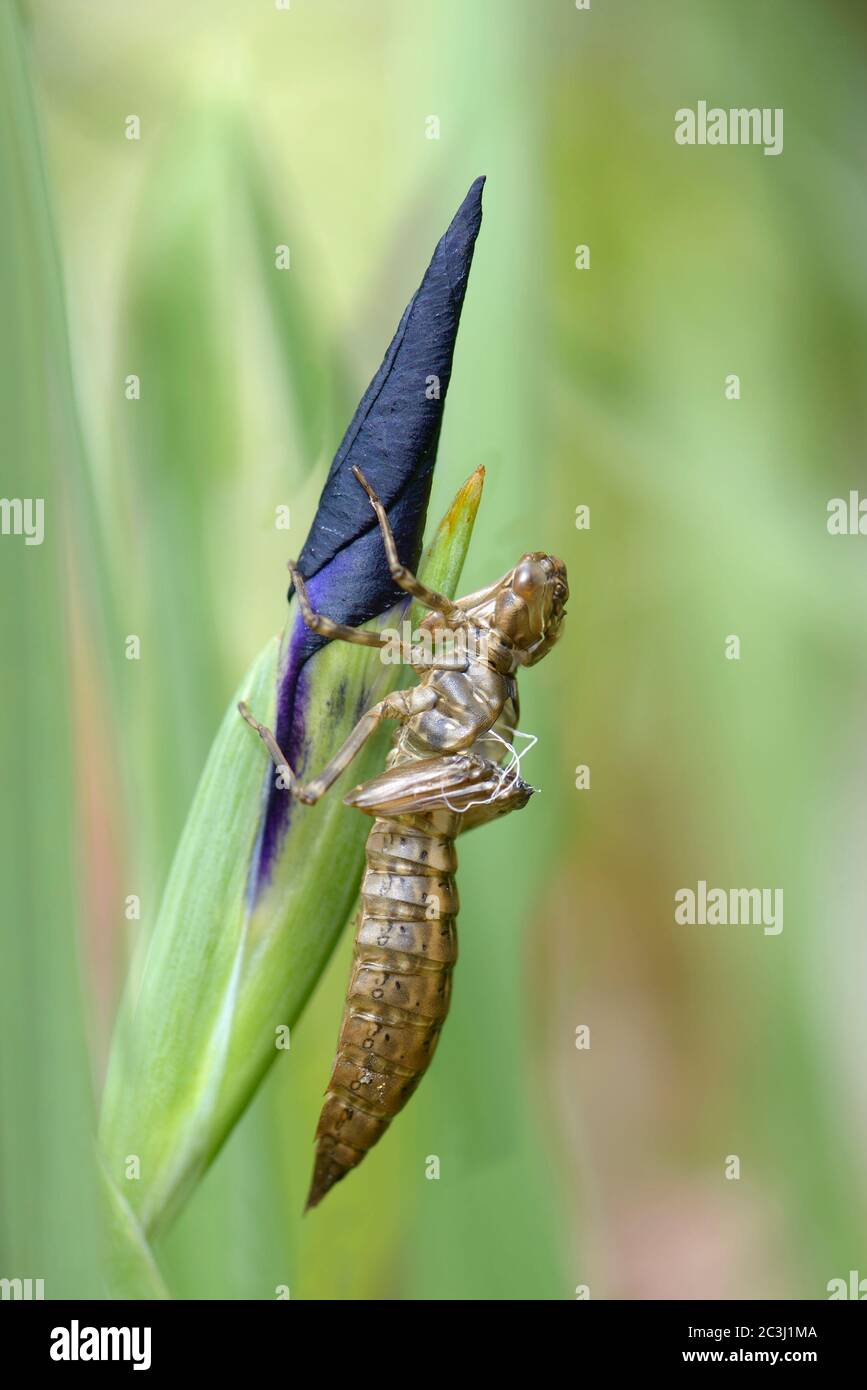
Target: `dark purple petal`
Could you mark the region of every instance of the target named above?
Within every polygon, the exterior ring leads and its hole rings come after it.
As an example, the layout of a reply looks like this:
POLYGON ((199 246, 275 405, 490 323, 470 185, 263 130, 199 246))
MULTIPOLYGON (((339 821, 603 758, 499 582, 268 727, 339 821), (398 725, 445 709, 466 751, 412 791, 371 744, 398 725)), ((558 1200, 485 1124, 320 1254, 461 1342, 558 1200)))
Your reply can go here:
MULTIPOLYGON (((314 608, 343 623, 357 625, 389 610, 402 596, 390 577, 377 522, 366 495, 350 471, 359 466, 386 506, 401 560, 412 568, 418 563, 455 342, 475 243, 481 220, 483 177, 476 179, 437 247, 420 286, 407 307, 380 368, 367 389, 333 461, 310 533, 298 560, 314 608), (429 389, 431 377, 437 379, 438 392, 429 389)), ((296 771, 305 771, 305 709, 311 684, 311 659, 326 641, 306 628, 299 615, 284 642, 277 698, 276 737, 296 771)), ((270 788, 263 826, 254 860, 252 890, 255 896, 270 876, 290 819, 290 797, 276 788, 269 773, 270 788)))

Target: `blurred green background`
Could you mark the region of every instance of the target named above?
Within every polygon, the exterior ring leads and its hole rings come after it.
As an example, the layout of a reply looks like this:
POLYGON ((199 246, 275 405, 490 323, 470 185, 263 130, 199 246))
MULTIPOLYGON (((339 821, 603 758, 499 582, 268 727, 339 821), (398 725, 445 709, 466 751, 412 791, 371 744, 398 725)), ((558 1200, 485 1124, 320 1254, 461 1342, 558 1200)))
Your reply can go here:
POLYGON ((857 0, 575 5, 569 0, 442 0, 434 5, 356 0, 118 5, 106 0, 4 2, 2 99, 3 495, 46 498, 45 544, 2 537, 4 693, 0 863, 4 886, 0 1138, 0 1276, 45 1277, 48 1298, 98 1293, 101 1275, 90 1139, 115 1009, 132 950, 149 929, 204 757, 235 683, 284 616, 285 558, 300 551, 332 453, 440 236, 474 176, 486 172, 485 210, 458 343, 430 515, 438 519, 464 477, 484 462, 487 482, 462 588, 488 583, 527 549, 548 548, 568 563, 572 592, 566 634, 555 656, 523 679, 522 727, 541 739, 523 770, 542 792, 525 811, 460 842, 461 952, 450 1019, 429 1078, 364 1166, 302 1222, 316 1120, 336 1038, 352 943, 349 929, 285 1053, 157 1255, 176 1297, 364 1299, 564 1299, 586 1284, 593 1298, 825 1297, 829 1279, 867 1272, 865 1014, 867 588, 861 538, 827 534, 827 500, 865 486, 865 12, 857 0), (711 105, 785 108, 785 152, 676 145, 673 112, 703 99, 711 105), (697 883, 784 889, 785 928, 677 926, 673 893, 697 883), (289 534, 273 525, 278 505, 292 507, 289 534), (291 269, 275 270, 275 246, 290 246, 291 269), (741 637, 741 660, 725 659, 728 635, 741 637), (125 659, 128 635, 141 638, 141 660, 125 659), (724 395, 729 373, 741 377, 740 400, 724 395), (576 766, 590 767, 590 789, 575 789, 576 766), (587 244, 590 269, 575 269, 575 246, 587 244))

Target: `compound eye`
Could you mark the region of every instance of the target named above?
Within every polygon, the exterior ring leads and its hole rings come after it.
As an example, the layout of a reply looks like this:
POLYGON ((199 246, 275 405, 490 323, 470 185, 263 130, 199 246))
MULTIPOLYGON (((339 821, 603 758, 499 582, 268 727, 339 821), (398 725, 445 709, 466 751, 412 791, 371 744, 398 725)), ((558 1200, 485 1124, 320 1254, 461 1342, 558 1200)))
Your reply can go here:
POLYGON ((535 597, 544 587, 546 583, 546 575, 541 565, 534 561, 524 560, 515 569, 511 587, 515 593, 525 599, 535 597))

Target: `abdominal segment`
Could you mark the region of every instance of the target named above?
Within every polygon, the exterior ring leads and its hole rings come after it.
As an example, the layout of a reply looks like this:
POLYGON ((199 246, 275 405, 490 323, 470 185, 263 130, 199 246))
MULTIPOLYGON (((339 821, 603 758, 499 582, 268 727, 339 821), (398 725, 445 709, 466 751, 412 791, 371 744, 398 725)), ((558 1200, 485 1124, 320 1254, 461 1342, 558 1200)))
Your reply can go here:
POLYGON ((452 837, 443 833, 433 817, 416 815, 376 819, 367 841, 367 868, 363 881, 352 968, 335 1063, 316 1133, 317 1152, 308 1206, 315 1206, 337 1181, 361 1161, 411 1095, 430 1062, 449 1003, 452 968, 457 955, 456 920, 458 901, 455 883, 456 856, 452 837))

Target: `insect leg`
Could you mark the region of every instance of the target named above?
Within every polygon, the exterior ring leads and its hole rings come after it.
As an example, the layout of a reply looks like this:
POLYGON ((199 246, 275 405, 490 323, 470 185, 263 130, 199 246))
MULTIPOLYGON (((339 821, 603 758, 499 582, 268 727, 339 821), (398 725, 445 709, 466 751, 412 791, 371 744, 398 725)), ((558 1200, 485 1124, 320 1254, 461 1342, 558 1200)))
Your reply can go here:
POLYGON ((412 595, 428 608, 444 614, 456 623, 463 624, 467 622, 466 615, 446 596, 422 584, 412 572, 401 564, 392 532, 384 506, 358 467, 353 467, 353 474, 367 493, 377 517, 382 535, 391 576, 398 586, 412 595))
POLYGON ((288 566, 298 598, 303 620, 311 630, 326 638, 341 640, 351 643, 371 647, 383 647, 389 639, 384 634, 338 623, 327 617, 314 611, 310 603, 304 579, 291 559, 288 566))
MULTIPOLYGON (((311 630, 326 638, 340 640, 359 645, 382 648, 391 640, 388 634, 355 627, 339 623, 312 609, 304 579, 291 559, 288 566, 298 598, 303 620, 311 630)), ((423 653, 419 654, 412 648, 407 664, 415 668, 467 671, 468 659, 459 654, 451 658, 438 658, 426 660, 423 653)))
POLYGON ((436 692, 425 686, 417 686, 409 690, 395 692, 377 703, 362 716, 342 746, 317 777, 306 783, 300 782, 291 768, 272 731, 256 721, 245 702, 239 704, 239 711, 248 724, 259 734, 280 773, 285 777, 289 792, 302 802, 312 805, 322 797, 356 756, 383 719, 394 718, 402 721, 433 706, 437 699, 436 692))

